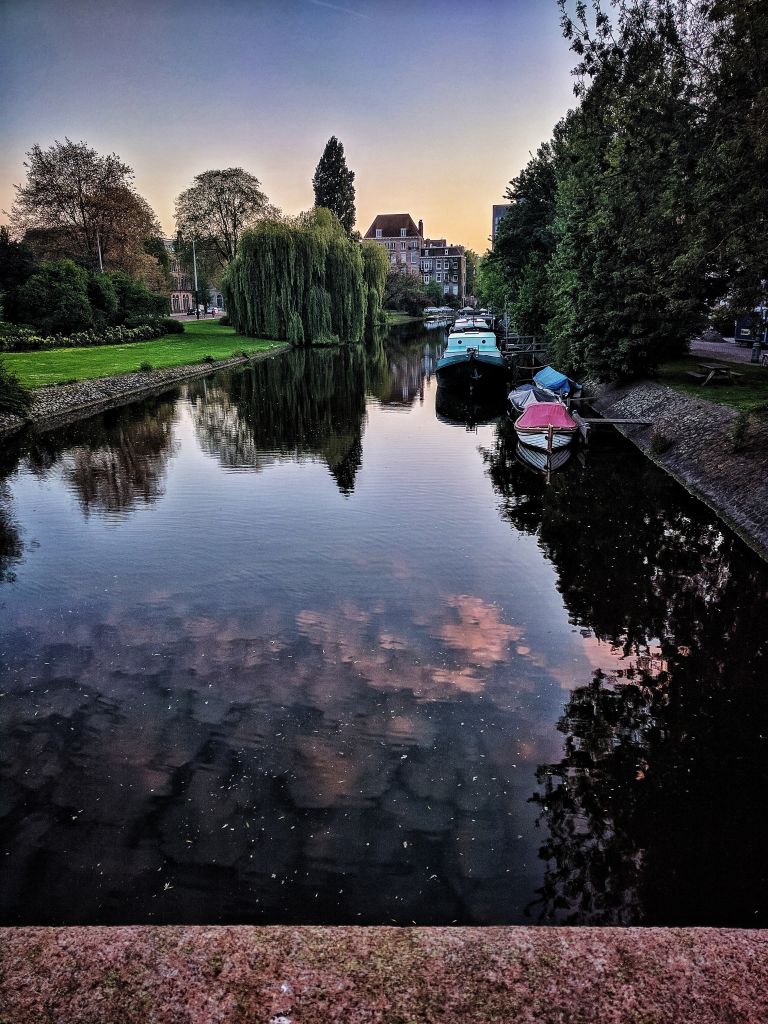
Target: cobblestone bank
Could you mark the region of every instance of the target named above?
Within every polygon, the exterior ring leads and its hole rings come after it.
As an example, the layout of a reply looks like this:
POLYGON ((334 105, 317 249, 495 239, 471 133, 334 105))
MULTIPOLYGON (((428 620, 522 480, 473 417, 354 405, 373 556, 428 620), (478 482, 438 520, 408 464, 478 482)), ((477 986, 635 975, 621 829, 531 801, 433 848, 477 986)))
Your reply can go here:
POLYGON ((642 382, 605 388, 592 406, 606 418, 637 418, 649 420, 652 426, 628 426, 620 428, 629 439, 688 488, 704 500, 762 556, 768 558, 768 421, 763 417, 753 416, 744 446, 740 451, 733 451, 732 431, 737 414, 732 410, 695 397, 682 394, 656 382, 642 382), (654 455, 650 449, 653 436, 670 441, 668 451, 654 455))
POLYGON ((281 346, 266 352, 258 353, 248 359, 242 356, 210 363, 200 363, 154 370, 128 373, 115 376, 81 381, 71 384, 46 386, 33 391, 33 403, 27 420, 10 414, 0 414, 0 439, 15 432, 27 423, 39 427, 54 427, 59 423, 89 415, 129 402, 153 392, 161 391, 181 381, 207 375, 221 369, 263 359, 285 350, 289 346, 281 346))
POLYGON ((0 931, 0 1019, 18 1024, 272 1024, 404 1024, 664 1024, 763 1024, 768 1018, 768 932, 745 930, 630 928, 504 928, 140 927, 92 928, 25 928, 0 931))

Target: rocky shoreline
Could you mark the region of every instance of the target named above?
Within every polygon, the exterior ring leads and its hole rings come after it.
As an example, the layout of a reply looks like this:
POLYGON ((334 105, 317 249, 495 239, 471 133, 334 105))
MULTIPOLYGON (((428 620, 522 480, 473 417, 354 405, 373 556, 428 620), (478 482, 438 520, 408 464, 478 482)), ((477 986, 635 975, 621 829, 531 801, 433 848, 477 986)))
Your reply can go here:
POLYGON ((650 458, 709 506, 762 557, 768 559, 768 420, 753 416, 746 438, 738 450, 734 450, 733 431, 738 414, 732 409, 709 402, 704 398, 683 394, 657 382, 643 381, 625 385, 613 385, 603 388, 591 405, 605 418, 636 418, 650 421, 650 426, 624 426, 617 428, 650 458))
POLYGON ((286 350, 289 346, 281 345, 264 352, 256 353, 249 357, 242 355, 209 363, 198 363, 145 371, 141 371, 59 385, 51 385, 34 390, 32 405, 26 418, 0 412, 0 441, 27 426, 47 429, 158 393, 186 380, 209 375, 219 370, 269 358, 286 350))
POLYGON ((15 1024, 42 1024, 55 1021, 70 1024, 237 1024, 403 1024, 417 1021, 432 1024, 596 1024, 763 1024, 768 1018, 768 931, 718 929, 511 927, 457 928, 327 927, 167 927, 24 928, 0 930, 0 1019, 15 1024))

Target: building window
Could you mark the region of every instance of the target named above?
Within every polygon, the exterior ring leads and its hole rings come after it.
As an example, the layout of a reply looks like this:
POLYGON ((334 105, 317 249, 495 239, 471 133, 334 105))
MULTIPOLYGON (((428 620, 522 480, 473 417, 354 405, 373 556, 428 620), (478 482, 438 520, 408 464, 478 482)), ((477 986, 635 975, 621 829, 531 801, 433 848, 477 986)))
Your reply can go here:
POLYGON ((455 282, 457 282, 458 281, 458 277, 455 273, 452 277, 452 281, 455 282))
POLYGON ((438 283, 442 283, 442 273, 438 272, 436 275, 436 279, 438 283))
POLYGON ((445 255, 447 256, 449 251, 448 250, 446 247, 445 251, 445 255))
POLYGON ((457 267, 458 265, 456 260, 452 260, 451 263, 452 269, 457 269, 457 267))
POLYGON ((401 242, 401 250, 403 250, 403 252, 406 248, 406 242, 401 242))
POLYGON ((382 235, 382 229, 375 229, 375 235, 376 239, 381 239, 382 235))
POLYGON ((396 255, 393 253, 390 258, 391 258, 391 264, 393 264, 393 266, 396 262, 396 255))
POLYGON ((424 274, 423 276, 423 280, 425 284, 428 284, 430 280, 430 276, 428 274, 424 274))
POLYGON ((412 253, 411 256, 411 261, 413 264, 417 263, 418 257, 416 253, 412 253))
POLYGON ((407 257, 405 253, 401 253, 401 263, 405 265, 407 261, 407 257))
POLYGON ((406 237, 407 233, 407 229, 405 228, 401 228, 400 231, 400 236, 402 237, 406 237))

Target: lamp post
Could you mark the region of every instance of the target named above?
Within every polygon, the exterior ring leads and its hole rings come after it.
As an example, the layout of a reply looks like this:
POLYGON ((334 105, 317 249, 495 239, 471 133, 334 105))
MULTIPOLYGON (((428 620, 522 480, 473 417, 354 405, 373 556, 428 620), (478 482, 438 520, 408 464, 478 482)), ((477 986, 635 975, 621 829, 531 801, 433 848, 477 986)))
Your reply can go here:
POLYGON ((198 280, 196 258, 195 240, 194 236, 192 240, 193 252, 193 261, 194 283, 195 308, 196 320, 200 318, 199 313, 198 280))

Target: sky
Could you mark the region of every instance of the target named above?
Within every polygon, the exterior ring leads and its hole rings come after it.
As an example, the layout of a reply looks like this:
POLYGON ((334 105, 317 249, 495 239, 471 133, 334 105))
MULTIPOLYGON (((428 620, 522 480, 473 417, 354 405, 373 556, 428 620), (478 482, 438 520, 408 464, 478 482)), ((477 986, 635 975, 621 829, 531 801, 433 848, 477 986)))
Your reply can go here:
POLYGON ((506 187, 573 102, 570 52, 561 34, 555 0, 271 0, 0 0, 0 211, 12 208, 15 185, 24 181, 24 155, 36 142, 45 148, 56 139, 84 140, 100 152, 115 152, 135 169, 135 186, 154 208, 166 233, 174 232, 174 199, 202 170, 240 166, 257 176, 272 203, 291 215, 313 205, 312 176, 328 137, 337 135, 356 178, 358 229, 364 233, 377 213, 407 212, 424 222, 426 234, 483 251, 488 247, 492 204, 502 202, 506 187))

